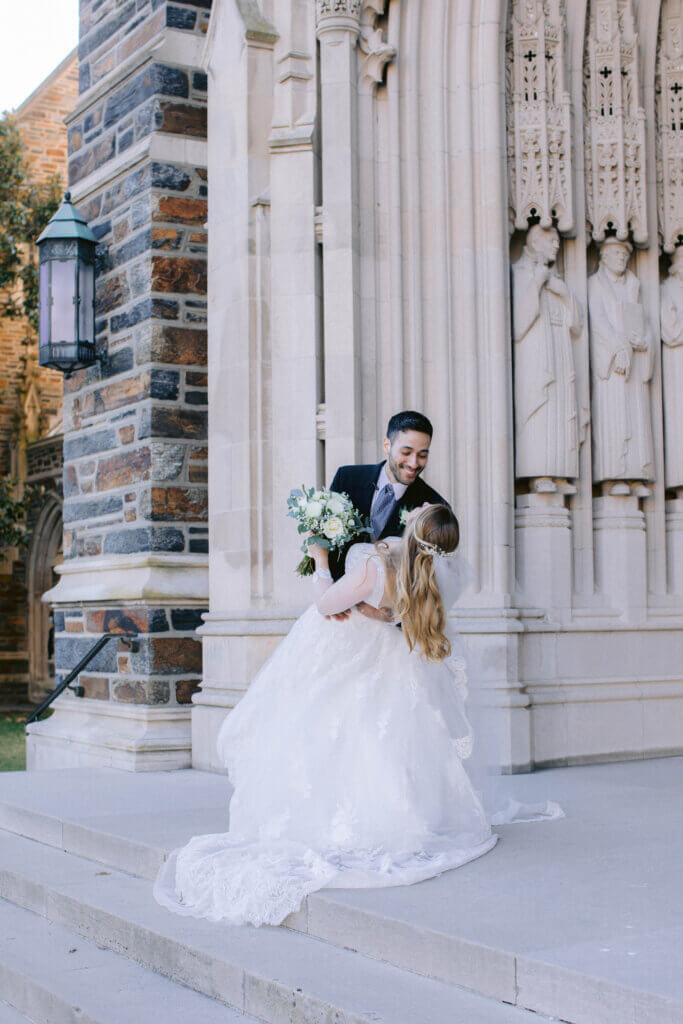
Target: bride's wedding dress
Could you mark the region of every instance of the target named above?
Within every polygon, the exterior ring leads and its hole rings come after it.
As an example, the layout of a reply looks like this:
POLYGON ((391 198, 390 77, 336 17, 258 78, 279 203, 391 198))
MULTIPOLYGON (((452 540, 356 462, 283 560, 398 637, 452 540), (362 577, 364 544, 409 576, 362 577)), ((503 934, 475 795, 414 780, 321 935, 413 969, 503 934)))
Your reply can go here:
MULTIPOLYGON (((312 892, 325 887, 379 887, 414 883, 459 866, 491 850, 497 839, 464 767, 474 743, 465 710, 466 680, 464 660, 456 653, 440 664, 428 663, 409 650, 400 628, 354 613, 343 622, 325 619, 314 604, 301 616, 224 722, 217 745, 233 786, 228 832, 196 837, 172 855, 160 871, 153 894, 160 903, 173 911, 238 924, 280 924, 312 892)), ((372 591, 365 598, 378 608, 384 591, 384 566, 371 544, 356 544, 348 553, 346 571, 350 579, 359 569, 368 575, 372 591)), ((436 577, 447 609, 458 594, 457 569, 444 565, 436 577)))

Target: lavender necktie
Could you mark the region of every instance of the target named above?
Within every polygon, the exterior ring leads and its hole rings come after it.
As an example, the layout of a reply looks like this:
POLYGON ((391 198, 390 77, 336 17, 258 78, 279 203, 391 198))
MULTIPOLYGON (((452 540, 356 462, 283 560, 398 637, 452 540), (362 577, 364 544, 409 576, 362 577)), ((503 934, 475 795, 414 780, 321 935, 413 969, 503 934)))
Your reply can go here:
POLYGON ((378 496, 371 514, 371 521, 373 533, 373 540, 378 540, 389 518, 396 500, 394 490, 392 485, 389 483, 383 487, 378 496))

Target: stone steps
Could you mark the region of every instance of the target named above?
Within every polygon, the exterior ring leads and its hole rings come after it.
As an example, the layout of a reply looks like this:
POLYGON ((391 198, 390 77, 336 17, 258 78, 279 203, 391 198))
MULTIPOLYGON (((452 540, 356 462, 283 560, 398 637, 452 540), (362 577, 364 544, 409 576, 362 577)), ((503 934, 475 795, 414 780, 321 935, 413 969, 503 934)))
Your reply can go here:
MULTIPOLYGON (((330 890, 312 894, 285 929, 240 929, 238 934, 289 937, 303 956, 325 944, 360 961, 378 966, 455 993, 467 988, 507 1012, 506 1002, 537 1013, 536 1022, 552 1017, 580 1024, 680 1024, 683 1019, 683 930, 676 912, 681 888, 678 852, 683 841, 683 823, 670 814, 683 786, 683 758, 567 769, 511 780, 521 799, 533 802, 549 794, 561 802, 568 816, 557 823, 508 826, 495 850, 484 858, 420 885, 376 890, 330 890)), ((196 771, 136 775, 104 769, 0 775, 0 828, 43 844, 47 855, 67 851, 70 855, 133 878, 142 899, 151 900, 151 881, 167 852, 193 835, 225 829, 229 788, 226 778, 196 771)))
POLYGON ((179 985, 86 940, 29 912, 0 900, 0 989, 7 1006, 0 1005, 0 1024, 30 1020, 36 1024, 121 1024, 125 1021, 147 1022, 159 1018, 166 1024, 189 1024, 194 1021, 211 1024, 247 1024, 248 1018, 186 987, 179 985))
MULTIPOLYGON (((516 998, 516 967, 514 954, 393 919, 389 916, 340 903, 333 895, 322 892, 309 896, 300 912, 292 915, 286 920, 286 927, 336 945, 446 983, 463 987, 494 999, 514 1003, 516 998)), ((0 801, 0 828, 4 829, 139 878, 152 882, 167 853, 164 849, 129 837, 122 837, 88 825, 70 822, 0 801)))
POLYGON ((537 1015, 392 966, 284 928, 232 928, 170 914, 154 903, 149 882, 6 831, 0 833, 0 897, 68 932, 190 989, 268 1024, 306 1024, 333 1019, 336 1024, 500 1024, 541 1024, 537 1015))

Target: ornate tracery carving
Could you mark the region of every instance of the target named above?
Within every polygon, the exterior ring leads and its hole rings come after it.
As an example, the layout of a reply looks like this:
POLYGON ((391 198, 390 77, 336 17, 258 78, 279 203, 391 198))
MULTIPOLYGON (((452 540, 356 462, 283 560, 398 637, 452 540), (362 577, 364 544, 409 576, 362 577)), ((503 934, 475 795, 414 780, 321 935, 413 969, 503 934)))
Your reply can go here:
POLYGON ((683 3, 679 0, 665 0, 662 7, 660 35, 658 50, 656 83, 657 103, 657 169, 659 228, 664 251, 672 254, 683 232, 683 3))
POLYGON ((514 0, 508 37, 508 140, 510 179, 510 202, 515 228, 527 228, 529 217, 538 217, 542 226, 548 228, 556 218, 558 230, 568 232, 574 228, 572 192, 570 123, 570 97, 565 88, 565 21, 563 0, 514 0))
POLYGON ((595 240, 602 241, 607 231, 613 229, 619 239, 626 240, 631 229, 636 244, 646 245, 648 237, 646 196, 645 113, 641 105, 638 66, 638 41, 631 0, 592 0, 591 5, 585 69, 585 136, 587 217, 595 240))

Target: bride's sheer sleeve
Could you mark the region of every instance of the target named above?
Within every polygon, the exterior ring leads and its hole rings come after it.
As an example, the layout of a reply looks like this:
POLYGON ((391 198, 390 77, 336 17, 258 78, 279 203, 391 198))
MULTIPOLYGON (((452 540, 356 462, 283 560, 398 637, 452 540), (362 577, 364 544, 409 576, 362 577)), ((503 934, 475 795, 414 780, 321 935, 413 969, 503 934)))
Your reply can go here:
POLYGON ((384 568, 380 557, 375 555, 361 561, 348 570, 342 578, 333 583, 330 574, 324 570, 317 571, 315 575, 316 603, 319 612, 323 615, 334 615, 352 608, 361 602, 366 602, 379 608, 384 589, 384 568))

